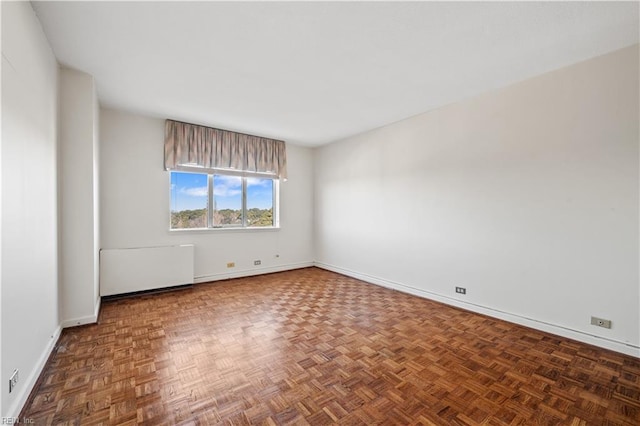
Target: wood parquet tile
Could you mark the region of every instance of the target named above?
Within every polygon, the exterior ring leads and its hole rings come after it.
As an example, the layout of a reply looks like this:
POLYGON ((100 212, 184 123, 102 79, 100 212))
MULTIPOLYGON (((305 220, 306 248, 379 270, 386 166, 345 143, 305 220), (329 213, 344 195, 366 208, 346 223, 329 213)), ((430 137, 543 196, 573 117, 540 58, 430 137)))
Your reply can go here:
POLYGON ((410 425, 640 425, 640 359, 631 357, 372 285, 320 269, 307 269, 195 286, 179 290, 103 302, 98 324, 64 330, 54 351, 21 416, 33 419, 36 424, 91 425, 207 425, 211 424, 320 425, 336 424, 351 425, 395 424, 410 425))

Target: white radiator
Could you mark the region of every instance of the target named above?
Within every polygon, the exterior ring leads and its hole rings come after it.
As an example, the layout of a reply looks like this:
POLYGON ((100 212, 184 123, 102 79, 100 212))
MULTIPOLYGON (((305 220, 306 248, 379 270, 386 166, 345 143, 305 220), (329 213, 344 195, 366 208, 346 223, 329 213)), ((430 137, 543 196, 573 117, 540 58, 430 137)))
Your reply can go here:
POLYGON ((134 292, 187 284, 192 284, 194 280, 194 245, 176 245, 174 246, 152 247, 121 249, 103 249, 100 253, 100 295, 104 296, 134 292))

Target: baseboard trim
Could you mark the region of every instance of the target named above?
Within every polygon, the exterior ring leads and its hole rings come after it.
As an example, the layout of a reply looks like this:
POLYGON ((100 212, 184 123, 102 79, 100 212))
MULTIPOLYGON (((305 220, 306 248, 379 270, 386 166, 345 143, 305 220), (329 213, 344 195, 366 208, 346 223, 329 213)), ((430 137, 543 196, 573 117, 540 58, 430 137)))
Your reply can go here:
POLYGON ((200 283, 245 277, 266 274, 311 267, 316 264, 312 261, 307 262, 303 262, 280 265, 269 267, 261 267, 252 269, 235 271, 233 272, 218 273, 194 277, 194 283, 200 283))
POLYGON ((94 311, 93 315, 71 319, 66 320, 62 321, 61 326, 62 328, 66 328, 96 323, 98 319, 101 304, 101 300, 102 299, 98 298, 94 306, 94 311))
POLYGON ((575 340, 635 357, 640 358, 640 347, 616 340, 594 335, 558 325, 476 304, 462 301, 436 293, 420 289, 367 274, 325 263, 316 261, 314 266, 361 280, 365 282, 432 300, 513 323, 575 340))
POLYGON ((4 418, 10 418, 17 419, 20 414, 22 409, 27 401, 41 374, 45 366, 59 339, 62 330, 62 326, 58 326, 51 335, 48 343, 39 358, 34 369, 32 370, 24 384, 19 386, 18 394, 15 400, 9 407, 4 418))

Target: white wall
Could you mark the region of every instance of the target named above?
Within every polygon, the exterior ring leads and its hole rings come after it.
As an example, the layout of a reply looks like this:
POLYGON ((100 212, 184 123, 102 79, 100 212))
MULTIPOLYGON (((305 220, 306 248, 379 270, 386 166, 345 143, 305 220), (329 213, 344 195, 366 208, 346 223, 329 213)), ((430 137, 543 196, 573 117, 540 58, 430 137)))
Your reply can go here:
POLYGON ((313 245, 312 241, 313 219, 312 150, 288 144, 287 149, 289 180, 281 183, 280 230, 230 230, 169 232, 170 174, 163 169, 164 120, 142 116, 114 110, 102 109, 100 118, 101 182, 101 228, 102 248, 127 248, 185 244, 195 244, 195 277, 197 282, 310 266, 313 261, 313 245), (235 262, 236 267, 231 269, 226 267, 227 262, 235 262), (254 266, 253 260, 262 260, 261 266, 254 266))
POLYGON ((409 119, 317 149, 315 168, 316 257, 319 265, 374 282, 639 356, 640 304, 638 265, 639 204, 638 51, 637 45, 409 119), (591 315, 613 320, 610 330, 589 325, 591 315), (454 286, 467 287, 466 297, 454 292, 454 286))
POLYGON ((59 184, 60 226, 59 230, 61 319, 63 327, 96 322, 99 299, 99 230, 98 207, 98 104, 94 81, 91 75, 73 69, 63 68, 60 70, 59 103, 60 109, 59 120, 60 130, 59 153, 59 184))
POLYGON ((1 312, 2 370, 0 376, 1 416, 16 416, 26 399, 59 334, 57 275, 57 196, 56 191, 57 95, 58 65, 29 2, 1 2, 2 14, 2 183, 2 243, 1 256, 2 305, 1 312), (20 380, 17 388, 10 395, 8 391, 9 376, 18 368, 20 380))
MULTIPOLYGON (((1 382, 3 373, 2 362, 2 308, 2 257, 2 215, 3 208, 2 205, 2 160, 2 136, 0 133, 0 380, 1 382)), ((3 398, 0 393, 0 416, 4 414, 3 406, 3 398)), ((4 102, 3 98, 0 104, 0 130, 2 127, 2 106, 4 102)), ((2 27, 2 6, 0 3, 0 30, 2 27)), ((6 65, 6 61, 4 54, 2 56, 2 63, 0 67, 4 67, 6 65)), ((1 84, 0 82, 0 94, 2 93, 1 84)), ((0 40, 2 40, 2 34, 0 34, 0 40)), ((3 47, 1 51, 5 51, 3 47)), ((0 69, 1 74, 1 68, 0 69)))
POLYGON ((99 195, 100 187, 100 151, 99 149, 100 127, 99 123, 100 109, 95 82, 94 80, 92 86, 92 119, 93 123, 92 142, 92 148, 93 152, 92 159, 93 207, 93 259, 93 276, 94 314, 96 317, 96 322, 100 306, 100 289, 99 285, 100 273, 100 250, 101 246, 100 225, 100 199, 99 195))

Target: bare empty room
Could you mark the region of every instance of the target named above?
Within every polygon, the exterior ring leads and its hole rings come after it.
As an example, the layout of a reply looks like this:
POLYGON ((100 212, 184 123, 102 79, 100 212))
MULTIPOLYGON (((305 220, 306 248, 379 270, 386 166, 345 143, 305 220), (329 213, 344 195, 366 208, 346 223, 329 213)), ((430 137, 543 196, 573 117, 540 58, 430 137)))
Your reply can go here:
POLYGON ((0 175, 0 415, 2 424, 163 425, 217 424, 640 425, 640 2, 183 2, 1 1, 2 57, 0 175))

